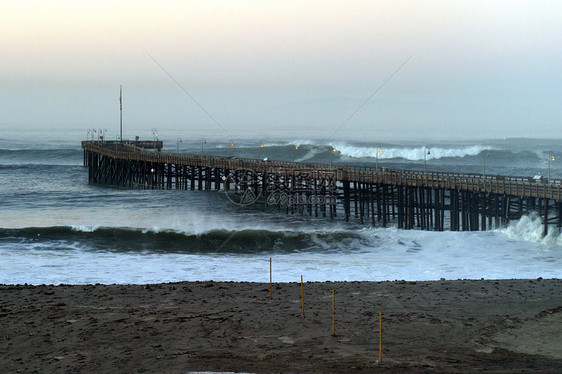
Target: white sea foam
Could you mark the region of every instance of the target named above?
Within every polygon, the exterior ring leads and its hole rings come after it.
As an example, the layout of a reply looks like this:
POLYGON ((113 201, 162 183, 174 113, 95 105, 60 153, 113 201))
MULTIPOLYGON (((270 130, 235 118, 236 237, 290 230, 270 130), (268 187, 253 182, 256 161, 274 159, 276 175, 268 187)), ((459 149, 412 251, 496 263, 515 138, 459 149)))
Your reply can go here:
POLYGON ((73 231, 90 233, 93 232, 94 232, 99 229, 100 226, 79 225, 78 225, 69 225, 69 226, 73 231))
MULTIPOLYGON (((335 146, 342 156, 353 158, 376 158, 378 154, 379 159, 390 159, 401 158, 412 161, 420 160, 424 160, 424 151, 427 149, 423 147, 409 148, 390 148, 368 147, 361 147, 342 144, 335 146), (378 153, 382 148, 383 153, 378 153)), ((427 160, 444 158, 472 156, 477 155, 486 150, 491 150, 492 147, 480 145, 475 145, 459 148, 445 148, 439 147, 431 148, 427 148, 430 152, 427 156, 427 160)))
POLYGON ((513 221, 505 228, 498 231, 505 233, 510 239, 520 240, 544 244, 545 245, 562 245, 562 236, 560 235, 558 227, 554 225, 549 226, 548 234, 543 238, 544 225, 541 217, 536 214, 522 216, 518 221, 513 221))
POLYGON ((305 155, 295 159, 295 161, 300 162, 302 162, 308 160, 312 158, 323 151, 325 151, 323 149, 316 147, 309 149, 305 155))
POLYGON ((299 140, 295 140, 291 141, 286 145, 294 145, 298 146, 309 145, 322 145, 322 143, 318 141, 305 139, 301 139, 299 140))

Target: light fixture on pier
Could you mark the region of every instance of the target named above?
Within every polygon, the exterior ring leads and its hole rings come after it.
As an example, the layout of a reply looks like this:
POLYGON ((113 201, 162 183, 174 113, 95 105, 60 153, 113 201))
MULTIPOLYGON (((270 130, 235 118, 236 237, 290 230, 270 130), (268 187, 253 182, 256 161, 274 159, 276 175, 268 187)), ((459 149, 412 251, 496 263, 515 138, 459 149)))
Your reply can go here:
POLYGON ((331 168, 333 164, 332 160, 332 156, 336 151, 337 153, 337 149, 336 148, 332 146, 332 149, 330 153, 330 166, 331 168))
POLYGON ((424 147, 424 172, 426 175, 427 171, 427 155, 430 155, 430 151, 425 145, 424 147))
POLYGON ((231 149, 233 149, 235 144, 232 138, 230 141, 230 146, 228 151, 228 155, 230 158, 231 154, 231 149))

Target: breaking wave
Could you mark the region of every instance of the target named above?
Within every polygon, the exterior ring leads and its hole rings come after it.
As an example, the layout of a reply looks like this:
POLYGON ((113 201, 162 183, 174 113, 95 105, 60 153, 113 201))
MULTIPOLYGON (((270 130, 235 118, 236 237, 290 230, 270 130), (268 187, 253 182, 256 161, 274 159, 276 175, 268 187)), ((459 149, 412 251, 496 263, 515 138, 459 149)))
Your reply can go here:
POLYGON ((562 245, 562 237, 559 232, 557 227, 554 225, 549 225, 548 234, 543 238, 543 232, 544 228, 542 219, 536 212, 531 214, 522 216, 519 220, 510 222, 508 226, 500 231, 506 234, 509 238, 519 240, 542 243, 546 245, 562 245))
POLYGON ((44 243, 48 248, 52 249, 57 246, 61 249, 76 249, 73 243, 81 243, 84 248, 108 251, 126 252, 131 251, 137 252, 214 253, 253 253, 269 251, 282 252, 304 251, 321 249, 326 250, 340 250, 355 241, 368 241, 359 234, 348 231, 286 231, 254 230, 250 229, 242 230, 212 230, 197 234, 171 230, 165 230, 113 227, 61 226, 35 227, 17 229, 0 229, 0 240, 8 240, 35 244, 44 243))
MULTIPOLYGON (((378 153, 378 159, 393 159, 400 158, 412 161, 424 160, 424 155, 425 147, 407 148, 389 148, 367 147, 363 147, 344 145, 335 145, 342 156, 346 156, 352 158, 376 158, 378 153), (378 152, 382 149, 382 153, 378 152)), ((444 148, 442 147, 428 148, 427 160, 446 158, 460 158, 468 156, 475 156, 487 150, 492 150, 493 148, 489 146, 477 145, 458 148, 444 148)))

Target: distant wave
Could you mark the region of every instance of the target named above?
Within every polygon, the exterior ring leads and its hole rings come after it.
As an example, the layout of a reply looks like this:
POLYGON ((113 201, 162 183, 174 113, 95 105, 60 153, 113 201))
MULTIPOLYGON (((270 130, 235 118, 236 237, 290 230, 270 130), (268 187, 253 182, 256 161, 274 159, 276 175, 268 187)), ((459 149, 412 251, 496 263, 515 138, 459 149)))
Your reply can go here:
MULTIPOLYGON (((139 251, 162 252, 203 253, 251 253, 267 251, 276 251, 289 252, 305 250, 314 250, 320 248, 327 250, 331 248, 340 249, 355 240, 368 240, 357 233, 346 231, 317 231, 307 232, 256 230, 212 230, 202 233, 194 234, 171 230, 158 230, 117 227, 57 226, 51 227, 34 227, 18 229, 0 229, 0 240, 14 240, 32 243, 50 243, 57 242, 74 243, 78 242, 90 249, 114 251, 139 251)), ((53 249, 50 244, 44 248, 53 249)))
POLYGON ((302 156, 295 158, 295 161, 298 162, 303 162, 311 159, 317 155, 321 153, 322 153, 322 149, 316 147, 311 149, 305 150, 306 152, 307 153, 303 156, 302 156))
POLYGON ((76 164, 82 162, 82 150, 74 148, 63 148, 61 149, 0 149, 0 163, 5 164, 10 164, 14 165, 21 164, 42 164, 61 165, 76 164))
MULTIPOLYGON (((393 159, 400 158, 412 161, 424 160, 424 147, 410 148, 389 148, 367 147, 362 147, 346 145, 336 145, 337 150, 344 156, 355 158, 376 158, 380 148, 384 151, 378 155, 378 159, 393 159)), ((459 148, 441 148, 443 147, 428 148, 429 152, 426 160, 446 158, 461 158, 467 156, 472 156, 477 155, 484 151, 493 149, 491 146, 476 145, 459 148)))
MULTIPOLYGON (((295 140, 282 143, 265 143, 263 148, 261 154, 274 158, 283 158, 294 157, 295 161, 306 161, 320 157, 320 159, 325 161, 331 157, 331 150, 334 146, 338 152, 333 157, 349 158, 354 159, 376 158, 380 148, 384 151, 378 154, 380 160, 401 159, 412 161, 419 161, 424 159, 424 146, 404 148, 395 146, 389 147, 367 147, 355 145, 350 145, 345 143, 332 145, 309 140, 295 140), (298 150, 294 149, 298 146, 298 150)), ((439 147, 428 148, 430 152, 427 156, 427 160, 447 158, 460 158, 468 156, 476 156, 486 151, 495 150, 493 147, 482 145, 474 145, 457 148, 439 147)), ((241 148, 237 150, 247 150, 251 152, 256 153, 255 147, 241 148)))
POLYGON ((83 151, 77 148, 65 148, 43 149, 20 149, 4 148, 0 148, 0 155, 5 155, 24 154, 28 155, 51 154, 57 155, 66 154, 73 154, 80 153, 83 151))
MULTIPOLYGON (((320 141, 302 139, 279 143, 264 144, 266 147, 291 146, 297 146, 307 152, 306 156, 301 156, 301 160, 305 160, 323 152, 330 151, 332 147, 335 147, 341 156, 355 158, 376 158, 380 149, 384 150, 379 155, 379 159, 393 159, 400 158, 412 161, 423 160, 425 148, 423 146, 411 148, 385 147, 367 147, 352 145, 341 143, 327 144, 320 141)), ((473 145, 457 148, 434 147, 428 148, 431 153, 427 155, 427 159, 435 159, 461 157, 478 155, 484 151, 495 149, 491 146, 479 145, 473 145)))

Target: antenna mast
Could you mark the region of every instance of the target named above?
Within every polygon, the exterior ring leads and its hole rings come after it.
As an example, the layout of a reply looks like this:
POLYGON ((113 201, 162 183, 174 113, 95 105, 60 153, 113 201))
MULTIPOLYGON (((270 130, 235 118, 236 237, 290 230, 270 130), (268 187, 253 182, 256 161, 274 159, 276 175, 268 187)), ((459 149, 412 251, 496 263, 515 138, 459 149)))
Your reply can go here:
POLYGON ((120 96, 119 100, 120 104, 120 141, 123 142, 122 129, 122 87, 120 84, 120 96))

